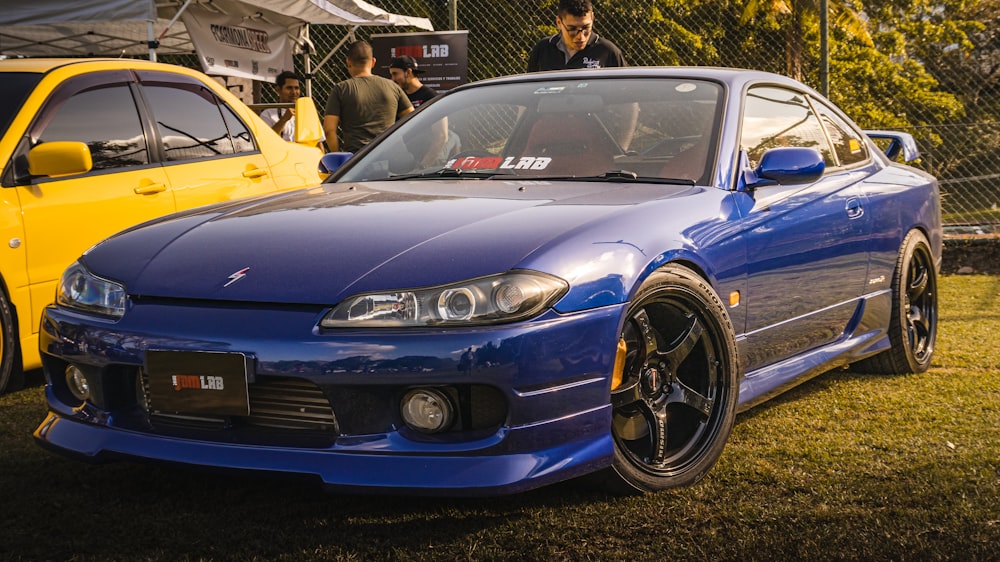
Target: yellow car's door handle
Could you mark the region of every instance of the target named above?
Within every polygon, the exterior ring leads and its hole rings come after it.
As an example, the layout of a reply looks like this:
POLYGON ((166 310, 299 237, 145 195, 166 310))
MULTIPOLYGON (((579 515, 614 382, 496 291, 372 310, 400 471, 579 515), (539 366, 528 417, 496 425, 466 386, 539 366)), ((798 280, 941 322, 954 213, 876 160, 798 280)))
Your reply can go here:
POLYGON ((142 195, 146 195, 158 193, 166 191, 167 188, 165 184, 161 183, 150 183, 135 188, 134 191, 137 194, 142 195))
POLYGON ((247 178, 259 178, 267 175, 267 169, 254 168, 243 172, 242 175, 247 178))

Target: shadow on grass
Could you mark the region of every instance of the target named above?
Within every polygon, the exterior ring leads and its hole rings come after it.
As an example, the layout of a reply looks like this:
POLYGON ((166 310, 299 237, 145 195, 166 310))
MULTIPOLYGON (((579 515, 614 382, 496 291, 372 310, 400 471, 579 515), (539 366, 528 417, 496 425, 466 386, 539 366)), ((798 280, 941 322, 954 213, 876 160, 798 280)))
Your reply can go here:
POLYGON ((441 545, 461 543, 468 537, 531 518, 534 512, 605 501, 609 498, 562 483, 516 496, 468 499, 421 497, 335 495, 323 493, 317 483, 257 476, 225 474, 182 468, 148 466, 129 462, 99 465, 91 465, 57 457, 39 459, 38 470, 22 476, 3 502, 8 506, 31 507, 3 525, 12 538, 0 545, 0 553, 17 557, 55 559, 83 558, 186 559, 231 559, 266 558, 331 549, 345 555, 352 552, 415 552, 435 543, 441 545), (42 489, 45 503, 36 501, 42 489))
POLYGON ((617 500, 613 497, 565 482, 522 494, 492 498, 455 498, 325 494, 317 481, 147 464, 129 461, 90 464, 50 453, 34 444, 31 433, 44 416, 43 382, 39 373, 29 373, 24 393, 30 397, 28 403, 8 406, 5 415, 15 427, 0 426, 0 437, 6 450, 0 456, 0 474, 4 474, 0 506, 0 524, 6 538, 0 542, 0 559, 236 559, 288 557, 299 560, 295 553, 325 552, 315 558, 337 557, 371 559, 377 553, 410 553, 427 548, 428 544, 452 545, 464 543, 469 536, 493 532, 499 527, 530 521, 534 513, 617 500))

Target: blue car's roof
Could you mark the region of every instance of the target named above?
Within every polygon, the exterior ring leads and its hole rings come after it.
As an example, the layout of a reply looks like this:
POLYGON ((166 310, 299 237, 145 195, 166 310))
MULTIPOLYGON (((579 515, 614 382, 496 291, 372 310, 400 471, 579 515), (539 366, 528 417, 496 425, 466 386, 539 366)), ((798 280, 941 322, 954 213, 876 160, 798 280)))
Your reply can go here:
POLYGON ((719 67, 685 66, 663 67, 637 67, 562 70, 513 75, 488 79, 470 83, 459 87, 463 89, 493 84, 561 79, 598 78, 674 78, 681 77, 702 79, 715 81, 726 85, 734 91, 740 91, 744 85, 750 83, 767 82, 784 85, 806 90, 816 95, 820 95, 802 83, 784 76, 764 71, 719 67))

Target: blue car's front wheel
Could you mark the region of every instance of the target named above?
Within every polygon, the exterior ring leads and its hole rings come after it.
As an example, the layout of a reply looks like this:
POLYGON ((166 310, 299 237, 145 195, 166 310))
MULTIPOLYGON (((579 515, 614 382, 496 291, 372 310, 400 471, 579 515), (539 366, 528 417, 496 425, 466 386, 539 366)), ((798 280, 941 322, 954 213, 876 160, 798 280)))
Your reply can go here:
POLYGON ((693 484, 702 478, 719 458, 735 419, 740 370, 733 328, 724 304, 704 280, 688 268, 672 264, 651 275, 642 286, 628 311, 621 335, 627 349, 622 381, 611 392, 615 457, 607 484, 615 490, 646 492, 693 484))

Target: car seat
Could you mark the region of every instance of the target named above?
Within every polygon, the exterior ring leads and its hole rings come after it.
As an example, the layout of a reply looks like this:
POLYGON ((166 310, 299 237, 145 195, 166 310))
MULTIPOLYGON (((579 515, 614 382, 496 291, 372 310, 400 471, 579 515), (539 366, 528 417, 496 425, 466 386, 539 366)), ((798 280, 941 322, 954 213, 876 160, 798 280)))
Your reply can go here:
POLYGON ((607 131, 594 115, 587 113, 579 114, 550 114, 541 116, 533 125, 528 136, 522 157, 551 158, 551 162, 542 169, 537 167, 517 170, 518 174, 589 176, 600 175, 612 169, 614 156, 616 152, 614 142, 607 131))

